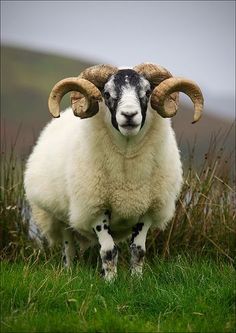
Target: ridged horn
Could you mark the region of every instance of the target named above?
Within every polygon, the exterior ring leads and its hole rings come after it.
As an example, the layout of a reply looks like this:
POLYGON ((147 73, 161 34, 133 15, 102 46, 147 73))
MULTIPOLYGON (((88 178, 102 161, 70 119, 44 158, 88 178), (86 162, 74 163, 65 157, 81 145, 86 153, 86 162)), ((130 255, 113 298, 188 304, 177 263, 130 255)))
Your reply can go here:
POLYGON ((82 105, 74 111, 75 115, 84 118, 90 117, 98 112, 98 101, 102 100, 101 92, 99 90, 94 84, 85 79, 80 79, 76 77, 71 77, 62 80, 57 83, 53 88, 49 96, 48 103, 49 110, 53 117, 60 117, 60 103, 63 96, 70 91, 77 91, 81 93, 84 97, 84 101, 82 105))
MULTIPOLYGON (((118 68, 111 65, 107 65, 103 64, 102 65, 98 65, 90 67, 86 69, 80 74, 78 78, 81 79, 85 79, 89 81, 95 85, 100 91, 104 88, 105 83, 107 82, 111 75, 115 74, 118 70, 118 68)), ((70 96, 72 109, 75 115, 79 115, 82 118, 79 114, 85 114, 80 112, 80 110, 84 108, 86 103, 86 100, 81 92, 73 91, 70 96)), ((98 103, 96 107, 97 109, 98 107, 98 103)), ((87 116, 88 112, 86 112, 87 116)))
POLYGON ((176 77, 172 77, 165 80, 160 83, 153 91, 151 97, 151 104, 152 108, 158 112, 162 117, 172 117, 176 114, 178 107, 170 98, 171 94, 178 92, 182 92, 189 96, 192 101, 194 105, 194 119, 192 123, 197 122, 201 117, 203 108, 204 100, 202 93, 200 89, 196 83, 190 80, 183 78, 176 77))
MULTIPOLYGON (((154 64, 150 63, 143 63, 138 65, 133 68, 136 72, 142 75, 150 82, 152 89, 153 89, 157 86, 163 81, 167 79, 172 77, 172 74, 165 68, 159 65, 154 64)), ((179 93, 174 93, 169 96, 167 96, 166 101, 166 105, 172 110, 176 110, 175 112, 177 111, 179 104, 179 93)))
POLYGON ((117 73, 118 69, 117 67, 110 65, 100 64, 102 65, 96 65, 88 68, 83 71, 79 76, 79 78, 82 78, 87 80, 91 82, 99 89, 103 89, 105 84, 111 75, 117 73))
POLYGON ((171 73, 166 69, 163 67, 162 66, 149 63, 143 63, 138 65, 133 68, 136 72, 144 76, 151 84, 151 85, 153 88, 160 84, 162 81, 168 78, 172 77, 171 73))

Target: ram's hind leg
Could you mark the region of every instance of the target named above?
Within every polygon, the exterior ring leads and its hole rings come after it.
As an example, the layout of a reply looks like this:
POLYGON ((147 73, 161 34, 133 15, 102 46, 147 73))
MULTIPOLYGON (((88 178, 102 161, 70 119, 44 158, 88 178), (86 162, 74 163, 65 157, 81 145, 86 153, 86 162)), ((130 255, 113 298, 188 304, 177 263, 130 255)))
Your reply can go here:
POLYGON ((31 205, 32 207, 32 215, 36 225, 38 226, 43 236, 45 236, 49 243, 51 247, 58 245, 62 245, 63 249, 63 261, 66 267, 70 267, 73 261, 75 254, 74 242, 73 237, 72 231, 68 228, 66 224, 57 219, 51 214, 35 205, 31 205))
POLYGON ((51 248, 52 247, 61 244, 62 237, 61 232, 61 222, 57 220, 54 216, 43 209, 33 204, 31 204, 33 220, 35 224, 39 229, 41 233, 47 240, 51 248))
POLYGON ((99 243, 101 247, 100 250, 100 254, 102 262, 102 272, 106 281, 110 281, 114 279, 115 278, 117 273, 117 269, 118 251, 116 246, 111 235, 110 230, 109 224, 110 220, 110 216, 109 212, 107 212, 101 216, 93 226, 93 229, 96 234, 98 238, 99 243))
POLYGON ((146 218, 142 218, 133 228, 133 230, 130 244, 131 254, 131 274, 137 276, 141 276, 142 272, 146 248, 145 246, 147 233, 151 225, 151 221, 150 220, 146 218))

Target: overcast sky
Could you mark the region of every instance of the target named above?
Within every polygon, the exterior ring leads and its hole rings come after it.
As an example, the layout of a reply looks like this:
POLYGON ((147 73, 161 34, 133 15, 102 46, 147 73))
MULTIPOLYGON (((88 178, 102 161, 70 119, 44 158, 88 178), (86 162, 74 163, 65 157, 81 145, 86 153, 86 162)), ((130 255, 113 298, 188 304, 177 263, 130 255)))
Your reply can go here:
POLYGON ((1 38, 3 43, 20 45, 45 51, 55 52, 75 57, 81 57, 97 63, 111 63, 118 66, 132 66, 142 62, 153 62, 164 66, 177 76, 184 76, 197 82, 202 89, 205 96, 206 106, 209 110, 234 118, 235 66, 235 1, 229 1, 111 1, 1 1, 1 38))

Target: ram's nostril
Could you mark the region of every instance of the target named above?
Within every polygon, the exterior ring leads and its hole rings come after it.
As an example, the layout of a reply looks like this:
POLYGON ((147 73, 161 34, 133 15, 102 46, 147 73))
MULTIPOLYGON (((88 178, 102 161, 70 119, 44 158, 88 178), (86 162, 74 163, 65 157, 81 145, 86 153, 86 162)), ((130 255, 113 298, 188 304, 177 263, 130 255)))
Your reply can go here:
POLYGON ((129 112, 130 113, 125 112, 121 112, 121 115, 125 116, 127 119, 131 119, 132 118, 139 113, 136 111, 131 113, 129 112))

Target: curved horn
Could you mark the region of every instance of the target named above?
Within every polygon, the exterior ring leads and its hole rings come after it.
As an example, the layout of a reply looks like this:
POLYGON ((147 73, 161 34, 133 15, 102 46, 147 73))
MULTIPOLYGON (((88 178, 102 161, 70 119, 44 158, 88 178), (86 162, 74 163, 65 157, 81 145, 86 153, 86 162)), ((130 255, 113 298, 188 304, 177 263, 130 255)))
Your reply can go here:
POLYGON ((172 77, 171 73, 166 69, 163 67, 162 66, 149 63, 141 63, 143 64, 138 65, 133 68, 136 72, 144 76, 151 84, 153 88, 160 84, 160 82, 161 82, 166 79, 172 77))
POLYGON ((75 115, 84 118, 90 117, 94 115, 98 112, 99 107, 98 106, 98 101, 102 100, 101 92, 99 90, 95 85, 87 80, 74 77, 70 77, 72 78, 67 78, 60 81, 54 86, 49 96, 48 103, 50 113, 55 117, 60 117, 60 103, 63 96, 70 91, 78 91, 84 96, 84 100, 82 104, 80 103, 77 109, 73 110, 75 115))
POLYGON ((192 123, 197 122, 201 117, 203 108, 204 100, 202 93, 200 89, 195 82, 183 78, 174 77, 167 79, 160 83, 153 91, 151 97, 151 104, 152 108, 156 110, 162 117, 172 117, 176 114, 178 106, 171 99, 171 94, 178 92, 182 92, 188 95, 194 104, 194 119, 192 123))
POLYGON ((118 68, 111 65, 108 65, 102 64, 100 65, 96 65, 88 68, 83 71, 79 76, 79 78, 82 78, 87 80, 91 82, 99 89, 103 89, 105 84, 111 75, 117 73, 118 69, 118 68))
POLYGON ((179 96, 178 92, 183 92, 189 96, 193 102, 195 110, 193 123, 197 122, 200 118, 202 113, 204 101, 202 93, 199 87, 192 81, 186 79, 180 78, 174 78, 168 70, 163 67, 159 65, 145 63, 139 65, 133 68, 139 73, 143 75, 146 79, 150 81, 151 85, 154 89, 151 96, 151 104, 152 108, 156 110, 162 117, 173 117, 176 113, 178 108, 179 100, 179 96))
MULTIPOLYGON (((118 68, 111 65, 107 65, 101 64, 103 65, 98 65, 90 67, 86 69, 80 74, 78 78, 81 79, 85 79, 93 83, 99 90, 103 89, 105 84, 111 75, 115 74, 118 70, 118 68)), ((82 94, 76 91, 72 92, 70 96, 71 100, 71 104, 74 114, 80 116, 81 112, 80 110, 84 108, 85 106, 86 101, 82 94)), ((86 112, 87 116, 88 112, 86 112)))
MULTIPOLYGON (((143 63, 138 65, 133 68, 136 72, 142 75, 150 82, 152 89, 153 89, 157 86, 163 81, 172 77, 172 74, 165 68, 159 65, 154 64, 150 63, 143 63)), ((170 108, 177 111, 179 103, 179 95, 178 93, 174 93, 169 96, 167 96, 166 101, 167 106, 170 108)))

